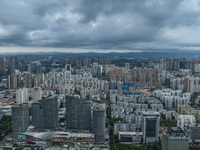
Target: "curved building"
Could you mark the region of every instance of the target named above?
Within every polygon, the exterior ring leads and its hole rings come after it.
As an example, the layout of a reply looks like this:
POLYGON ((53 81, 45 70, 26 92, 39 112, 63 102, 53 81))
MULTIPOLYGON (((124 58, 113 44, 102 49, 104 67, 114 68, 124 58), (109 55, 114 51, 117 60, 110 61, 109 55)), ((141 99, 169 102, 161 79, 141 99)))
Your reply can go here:
POLYGON ((95 109, 94 107, 93 114, 93 127, 95 142, 98 143, 103 143, 105 140, 105 110, 100 107, 96 107, 95 109))

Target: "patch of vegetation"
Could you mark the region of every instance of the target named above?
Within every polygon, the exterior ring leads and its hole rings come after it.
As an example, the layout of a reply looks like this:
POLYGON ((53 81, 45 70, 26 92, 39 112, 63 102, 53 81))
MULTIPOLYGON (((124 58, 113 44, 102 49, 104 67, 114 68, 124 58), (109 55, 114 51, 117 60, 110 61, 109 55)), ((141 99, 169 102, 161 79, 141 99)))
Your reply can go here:
POLYGON ((161 141, 157 142, 156 142, 152 144, 135 145, 133 144, 115 144, 111 146, 111 149, 114 150, 161 150, 161 141))
POLYGON ((200 145, 190 145, 189 150, 200 150, 200 145))
POLYGON ((160 126, 169 126, 176 127, 177 126, 177 122, 176 122, 174 117, 172 117, 172 120, 166 119, 165 115, 161 114, 160 122, 160 126))

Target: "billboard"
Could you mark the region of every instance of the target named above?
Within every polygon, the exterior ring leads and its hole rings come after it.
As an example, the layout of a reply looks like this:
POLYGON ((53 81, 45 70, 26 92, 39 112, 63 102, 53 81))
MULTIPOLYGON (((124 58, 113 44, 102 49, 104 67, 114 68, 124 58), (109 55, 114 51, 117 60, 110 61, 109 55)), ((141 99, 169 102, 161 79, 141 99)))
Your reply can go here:
POLYGON ((18 139, 26 139, 26 136, 24 135, 18 135, 18 137, 17 135, 18 139))

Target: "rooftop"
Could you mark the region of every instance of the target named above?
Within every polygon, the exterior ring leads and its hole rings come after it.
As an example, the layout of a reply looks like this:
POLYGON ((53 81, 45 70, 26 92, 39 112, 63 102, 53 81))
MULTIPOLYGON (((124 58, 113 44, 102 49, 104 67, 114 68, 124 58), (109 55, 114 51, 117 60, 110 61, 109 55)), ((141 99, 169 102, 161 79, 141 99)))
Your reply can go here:
POLYGON ((157 115, 159 116, 161 114, 157 111, 143 111, 142 113, 143 115, 152 116, 156 116, 154 115, 158 116, 157 115))
POLYGON ((143 132, 119 132, 121 131, 117 132, 121 135, 143 135, 143 132))

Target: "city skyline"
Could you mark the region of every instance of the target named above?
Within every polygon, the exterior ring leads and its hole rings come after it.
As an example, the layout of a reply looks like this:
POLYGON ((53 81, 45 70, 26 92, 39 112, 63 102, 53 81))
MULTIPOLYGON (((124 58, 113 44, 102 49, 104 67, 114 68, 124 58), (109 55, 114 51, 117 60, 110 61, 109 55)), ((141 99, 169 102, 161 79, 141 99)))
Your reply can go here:
POLYGON ((200 0, 86 0, 50 0, 46 1, 36 0, 1 0, 0 5, 0 149, 38 149, 53 150, 67 149, 71 150, 78 149, 85 150, 89 149, 120 150, 134 149, 141 150, 192 150, 200 149, 200 27, 200 0))
POLYGON ((116 53, 109 53, 111 57, 91 56, 87 52, 85 56, 78 54, 70 55, 62 53, 49 53, 35 54, 20 54, 13 56, 9 54, 1 56, 0 71, 0 126, 1 132, 0 141, 0 147, 23 147, 30 146, 40 148, 51 148, 55 149, 66 148, 88 149, 93 147, 101 149, 111 150, 135 149, 162 150, 181 149, 191 150, 197 147, 199 148, 200 130, 200 57, 196 56, 175 58, 168 57, 164 58, 158 57, 138 57, 131 58, 131 56, 122 58, 116 56, 116 53))

